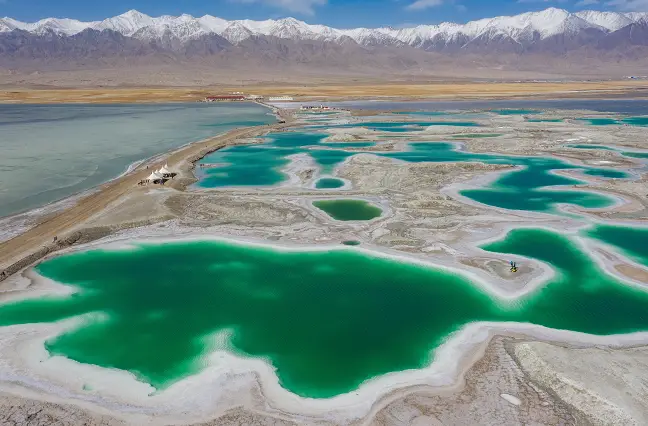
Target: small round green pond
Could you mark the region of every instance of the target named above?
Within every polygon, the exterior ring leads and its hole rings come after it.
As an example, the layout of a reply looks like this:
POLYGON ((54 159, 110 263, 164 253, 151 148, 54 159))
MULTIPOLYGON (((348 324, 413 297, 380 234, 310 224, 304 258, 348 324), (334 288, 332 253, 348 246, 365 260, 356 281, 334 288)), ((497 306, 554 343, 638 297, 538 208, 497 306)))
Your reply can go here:
POLYGON ((316 186, 317 189, 335 189, 343 187, 345 183, 341 179, 331 178, 322 178, 317 181, 316 186))
POLYGON ((370 220, 381 216, 382 210, 374 205, 362 200, 344 199, 339 200, 324 200, 313 202, 313 205, 326 213, 335 220, 344 221, 355 221, 370 220))

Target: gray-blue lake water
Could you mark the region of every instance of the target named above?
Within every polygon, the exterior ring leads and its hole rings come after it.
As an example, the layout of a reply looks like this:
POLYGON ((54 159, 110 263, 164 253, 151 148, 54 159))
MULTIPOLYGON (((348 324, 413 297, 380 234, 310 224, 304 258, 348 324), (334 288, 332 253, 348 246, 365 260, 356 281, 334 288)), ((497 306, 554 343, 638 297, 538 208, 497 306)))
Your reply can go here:
POLYGON ((42 206, 86 190, 117 177, 128 169, 129 165, 192 142, 198 141, 240 127, 273 123, 275 119, 267 108, 252 103, 230 104, 189 104, 108 105, 0 105, 0 214, 0 218, 42 206))

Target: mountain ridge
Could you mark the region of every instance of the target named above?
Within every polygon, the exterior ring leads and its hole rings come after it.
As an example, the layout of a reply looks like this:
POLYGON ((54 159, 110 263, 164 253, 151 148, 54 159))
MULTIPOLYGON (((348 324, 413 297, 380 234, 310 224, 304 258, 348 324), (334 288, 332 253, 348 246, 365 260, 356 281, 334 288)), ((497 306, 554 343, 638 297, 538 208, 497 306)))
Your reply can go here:
POLYGON ((537 35, 541 40, 560 34, 572 34, 587 30, 592 30, 609 33, 648 18, 648 13, 632 13, 585 11, 572 13, 562 9, 549 8, 539 12, 529 12, 513 16, 501 16, 482 19, 461 24, 446 22, 434 25, 422 25, 406 28, 394 29, 390 27, 339 29, 322 25, 311 25, 291 17, 277 20, 254 21, 250 20, 227 20, 209 15, 196 18, 190 15, 151 17, 135 10, 100 21, 84 22, 66 18, 48 18, 32 23, 25 23, 9 18, 0 18, 0 34, 19 29, 35 34, 41 34, 50 31, 63 35, 72 36, 86 29, 111 30, 126 36, 148 41, 168 33, 183 43, 210 34, 219 35, 233 44, 237 44, 254 35, 259 35, 298 40, 337 41, 348 36, 360 45, 395 45, 402 44, 417 47, 444 42, 449 45, 458 39, 474 40, 490 33, 494 37, 506 37, 521 44, 537 35))
POLYGON ((120 84, 125 81, 150 82, 152 73, 159 82, 198 84, 229 79, 306 78, 340 76, 418 79, 424 76, 439 76, 489 78, 572 76, 603 78, 643 75, 648 64, 648 13, 584 12, 571 13, 561 9, 550 8, 543 11, 484 19, 463 24, 445 23, 404 28, 369 28, 338 29, 321 25, 311 25, 293 18, 261 21, 242 20, 230 21, 207 15, 197 18, 188 15, 152 17, 133 10, 119 16, 86 23, 74 20, 49 18, 33 23, 23 23, 10 18, 0 18, 0 83, 23 84, 27 82, 64 81, 74 85, 79 79, 98 83, 120 84), (49 72, 52 80, 43 76, 49 72))

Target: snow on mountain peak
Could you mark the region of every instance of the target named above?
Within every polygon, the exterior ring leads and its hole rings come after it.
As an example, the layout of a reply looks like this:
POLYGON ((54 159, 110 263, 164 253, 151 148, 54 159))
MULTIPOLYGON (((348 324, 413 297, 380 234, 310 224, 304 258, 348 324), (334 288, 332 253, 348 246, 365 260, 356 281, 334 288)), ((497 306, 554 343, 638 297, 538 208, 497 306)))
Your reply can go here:
POLYGON ((286 39, 305 40, 336 40, 348 37, 363 45, 405 44, 417 47, 429 42, 447 43, 454 40, 468 40, 507 37, 517 42, 549 37, 560 34, 571 34, 589 28, 606 32, 615 31, 634 22, 648 18, 648 13, 628 13, 585 11, 572 13, 556 7, 537 12, 529 12, 514 16, 503 16, 478 20, 462 24, 448 22, 435 25, 422 25, 410 28, 395 29, 390 27, 369 29, 361 28, 342 30, 321 25, 311 25, 291 17, 279 20, 254 21, 250 20, 229 21, 208 15, 198 18, 185 14, 176 17, 168 15, 154 18, 135 10, 98 22, 82 22, 70 19, 49 18, 33 23, 24 23, 8 18, 0 19, 0 33, 20 29, 36 33, 51 31, 61 34, 72 35, 89 28, 100 30, 109 29, 130 37, 135 37, 148 40, 170 34, 184 41, 207 34, 217 34, 236 44, 254 35, 267 35, 286 39))
POLYGON ((0 18, 0 32, 7 32, 11 31, 15 29, 24 29, 23 27, 25 24, 8 17, 4 17, 6 18, 0 18))
POLYGON ((597 25, 611 31, 615 31, 632 23, 634 21, 623 14, 611 12, 587 11, 576 12, 575 15, 590 23, 597 25))
POLYGON ((220 35, 226 39, 233 44, 237 44, 249 38, 253 35, 253 32, 240 22, 236 21, 232 21, 227 27, 220 35))
POLYGON ((71 35, 78 33, 96 23, 97 22, 89 22, 85 23, 77 20, 68 19, 46 18, 34 24, 33 31, 38 33, 48 31, 53 31, 60 34, 71 35))
POLYGON ((126 36, 131 36, 138 31, 143 28, 154 24, 154 19, 147 15, 141 13, 135 10, 130 10, 130 11, 112 18, 109 18, 92 27, 99 30, 109 29, 120 33, 126 36))
POLYGON ((202 25, 204 29, 208 32, 220 34, 226 29, 229 24, 229 22, 223 19, 209 15, 205 15, 199 18, 198 17, 198 22, 202 25))

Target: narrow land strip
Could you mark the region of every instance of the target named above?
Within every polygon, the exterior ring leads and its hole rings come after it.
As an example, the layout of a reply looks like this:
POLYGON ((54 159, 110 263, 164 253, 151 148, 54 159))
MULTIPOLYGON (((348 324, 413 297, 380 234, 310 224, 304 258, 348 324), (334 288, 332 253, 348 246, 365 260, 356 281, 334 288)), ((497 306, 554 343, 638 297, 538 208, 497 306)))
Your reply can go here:
MULTIPOLYGON (((66 209, 25 232, 9 240, 0 243, 0 281, 51 252, 57 247, 49 247, 55 236, 61 237, 64 246, 65 234, 82 224, 88 219, 133 190, 138 188, 138 182, 146 178, 150 173, 147 166, 153 170, 162 166, 166 163, 173 167, 182 169, 186 172, 190 170, 195 162, 207 154, 231 144, 240 139, 253 137, 272 130, 280 129, 290 124, 290 118, 283 123, 248 128, 237 129, 215 137, 183 147, 163 159, 159 159, 140 165, 130 173, 100 186, 98 190, 84 198, 71 207, 66 209)), ((186 185, 175 185, 176 189, 183 190, 186 185)))

